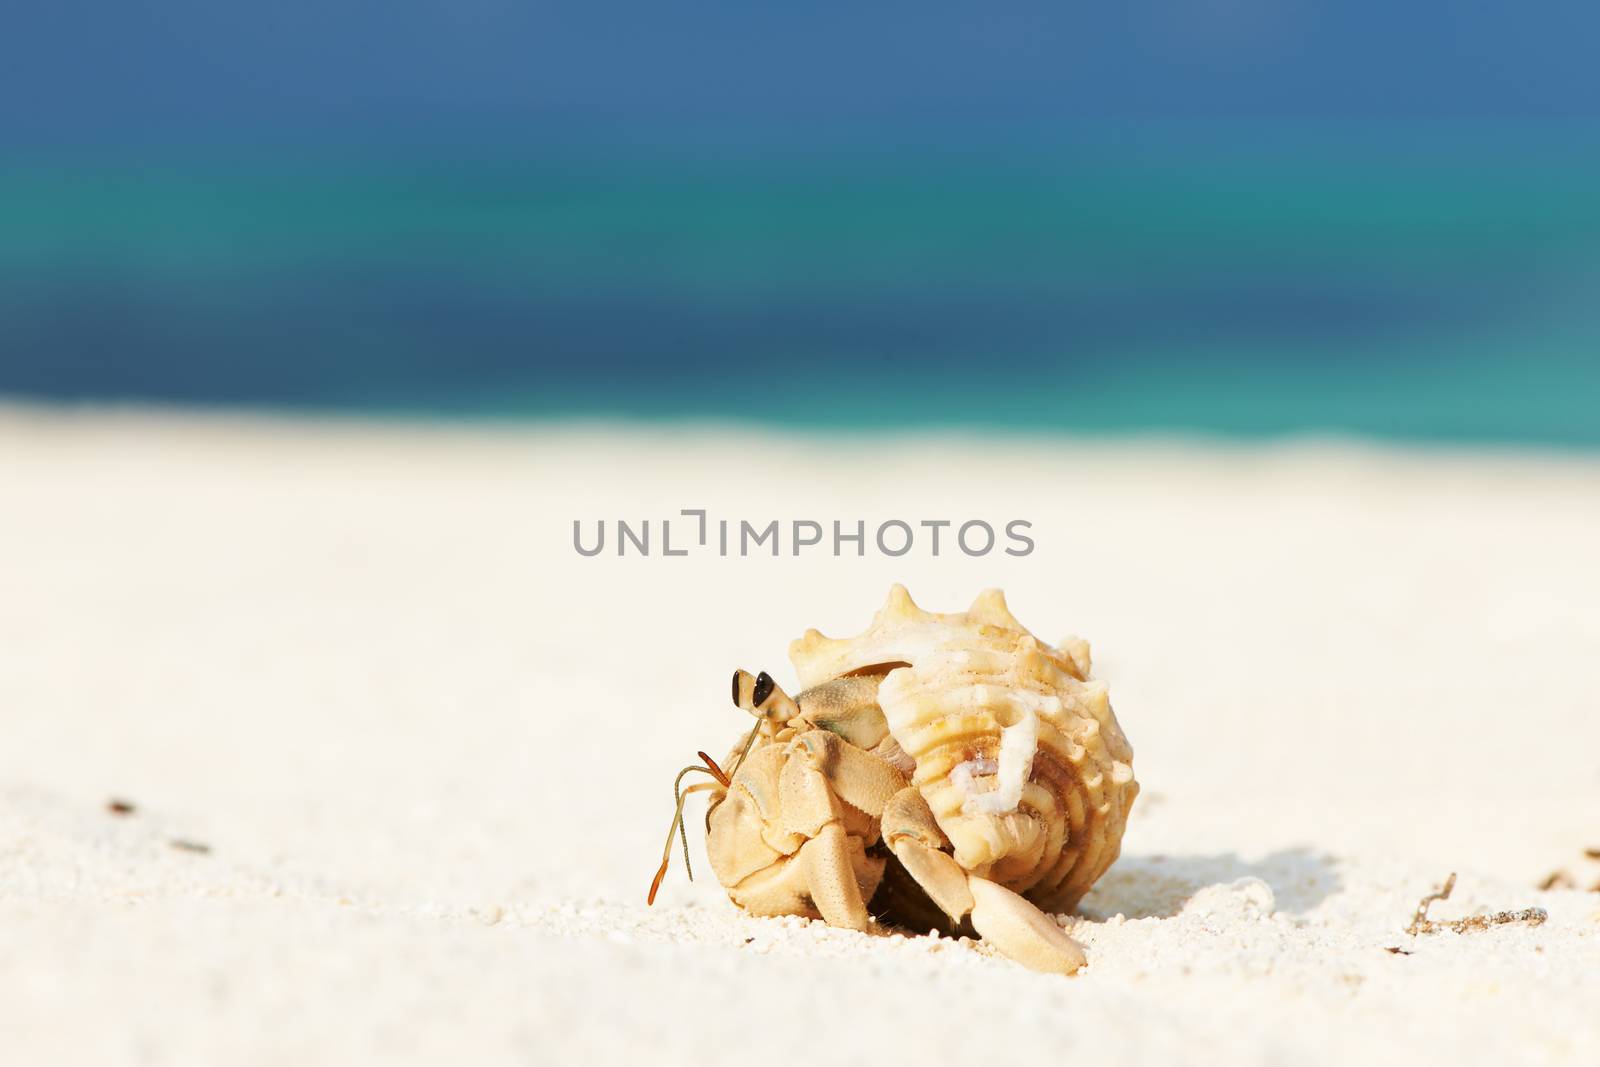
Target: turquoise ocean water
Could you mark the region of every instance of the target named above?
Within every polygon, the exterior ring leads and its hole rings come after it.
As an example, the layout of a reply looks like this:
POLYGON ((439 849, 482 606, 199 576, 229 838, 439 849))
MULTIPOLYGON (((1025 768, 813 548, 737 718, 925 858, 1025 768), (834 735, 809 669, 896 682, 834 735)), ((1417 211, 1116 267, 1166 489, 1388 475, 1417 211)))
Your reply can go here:
POLYGON ((1376 143, 1180 145, 1154 150, 895 152, 886 149, 800 156, 622 155, 465 160, 444 154, 203 159, 144 155, 136 161, 35 160, 0 168, 0 396, 51 401, 125 401, 451 417, 721 419, 860 430, 939 426, 1063 433, 1204 432, 1247 437, 1334 432, 1403 439, 1600 447, 1600 146, 1481 139, 1419 147, 1399 131, 1376 143))

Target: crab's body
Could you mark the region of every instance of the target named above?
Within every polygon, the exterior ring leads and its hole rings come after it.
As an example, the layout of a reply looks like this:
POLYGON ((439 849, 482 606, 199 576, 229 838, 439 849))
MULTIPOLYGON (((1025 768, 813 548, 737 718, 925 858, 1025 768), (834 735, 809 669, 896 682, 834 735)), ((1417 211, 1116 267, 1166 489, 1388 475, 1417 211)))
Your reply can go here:
POLYGON ((897 769, 824 730, 787 728, 778 739, 757 739, 724 793, 713 800, 708 815, 708 851, 715 873, 736 904, 757 915, 797 914, 860 930, 868 924, 865 904, 877 893, 887 861, 879 849, 880 823, 885 804, 907 784, 897 769))
POLYGON ((735 902, 756 914, 801 914, 860 930, 868 926, 868 912, 926 930, 927 924, 979 933, 1006 954, 1036 969, 1071 973, 1085 961, 1081 950, 1045 912, 1069 912, 1117 856, 1130 805, 1139 790, 1131 770, 1131 750, 1112 712, 1104 684, 1090 680, 1088 646, 1075 638, 1052 647, 1037 640, 1010 614, 999 591, 985 592, 965 614, 934 614, 919 609, 897 585, 867 631, 852 639, 831 640, 812 630, 789 648, 803 691, 792 701, 766 676, 735 675, 735 701, 763 720, 707 812, 708 850, 716 874, 735 902))

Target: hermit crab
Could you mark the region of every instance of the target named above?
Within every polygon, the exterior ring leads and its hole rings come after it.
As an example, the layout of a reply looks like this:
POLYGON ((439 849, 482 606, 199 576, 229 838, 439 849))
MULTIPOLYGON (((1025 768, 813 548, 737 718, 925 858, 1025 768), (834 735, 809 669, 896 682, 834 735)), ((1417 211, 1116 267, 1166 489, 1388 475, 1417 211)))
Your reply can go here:
POLYGON ((1072 974, 1086 961, 1082 950, 1047 913, 1069 912, 1117 857, 1128 814, 1137 792, 1130 747, 1112 712, 1105 683, 1091 680, 1088 643, 1072 637, 1052 647, 1034 637, 1012 616, 999 589, 985 591, 965 613, 941 614, 920 610, 897 584, 867 630, 852 639, 829 639, 812 629, 789 647, 801 690, 792 698, 766 673, 734 672, 732 701, 758 720, 722 765, 701 751, 701 763, 682 769, 675 784, 676 811, 649 898, 653 903, 677 836, 689 854, 681 815, 688 794, 710 790, 706 846, 713 869, 734 903, 756 915, 803 915, 863 931, 872 921, 979 936, 1003 954, 1035 970, 1072 974), (711 779, 682 789, 682 778, 697 771, 711 779))

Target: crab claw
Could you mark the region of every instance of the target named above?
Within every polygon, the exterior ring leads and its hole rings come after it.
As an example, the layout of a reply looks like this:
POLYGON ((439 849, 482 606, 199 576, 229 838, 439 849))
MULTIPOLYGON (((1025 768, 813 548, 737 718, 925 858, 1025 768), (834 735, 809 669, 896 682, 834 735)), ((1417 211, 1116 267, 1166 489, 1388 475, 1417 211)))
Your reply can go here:
POLYGON ((968 873, 943 848, 948 844, 927 803, 915 786, 909 786, 893 797, 883 812, 883 838, 909 874, 955 925, 968 916, 975 930, 1005 956, 1033 970, 1049 973, 1073 974, 1086 963, 1084 949, 1033 903, 991 880, 968 873))
POLYGON ((1033 970, 1049 973, 1073 974, 1085 964, 1086 958, 1082 947, 1037 907, 1019 895, 987 879, 970 875, 967 885, 974 901, 971 917, 972 925, 984 939, 990 942, 1004 955, 1033 970))

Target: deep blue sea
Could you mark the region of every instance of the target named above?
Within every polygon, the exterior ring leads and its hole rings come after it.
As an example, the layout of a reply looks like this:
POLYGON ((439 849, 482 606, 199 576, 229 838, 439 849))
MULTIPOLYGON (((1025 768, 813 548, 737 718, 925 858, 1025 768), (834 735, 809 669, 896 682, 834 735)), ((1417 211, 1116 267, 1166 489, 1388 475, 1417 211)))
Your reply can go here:
POLYGON ((833 428, 944 426, 1071 433, 1204 432, 1243 436, 1335 432, 1403 439, 1600 446, 1600 148, 1480 138, 1418 148, 1401 133, 1380 143, 1179 145, 1153 150, 852 152, 799 156, 656 154, 471 159, 426 153, 355 159, 331 153, 230 159, 143 155, 132 161, 37 160, 0 168, 0 396, 63 401, 125 401, 480 418, 718 418, 833 428))

